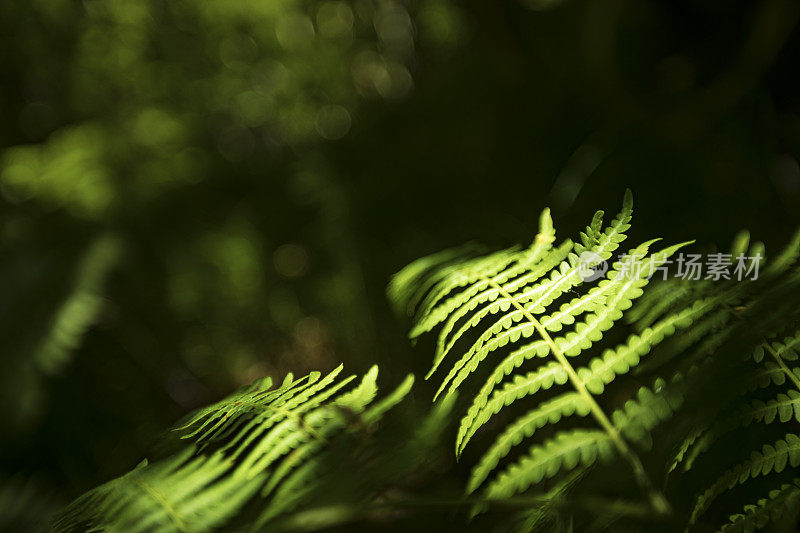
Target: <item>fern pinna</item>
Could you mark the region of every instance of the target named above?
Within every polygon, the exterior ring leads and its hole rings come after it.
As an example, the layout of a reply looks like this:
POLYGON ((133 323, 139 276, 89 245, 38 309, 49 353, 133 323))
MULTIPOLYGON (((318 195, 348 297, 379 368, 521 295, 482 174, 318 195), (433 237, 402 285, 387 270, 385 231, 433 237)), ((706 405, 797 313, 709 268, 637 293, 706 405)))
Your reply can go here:
POLYGON ((626 192, 621 212, 603 228, 603 211, 597 212, 578 242, 567 241, 555 246, 555 232, 548 209, 541 214, 539 232, 529 248, 513 248, 483 255, 465 251, 441 254, 417 261, 394 277, 388 292, 399 308, 412 309, 415 315, 411 338, 439 328, 431 377, 456 350, 456 346, 474 332, 474 337, 446 372, 436 395, 454 393, 478 368, 490 356, 497 361, 461 421, 456 441, 456 452, 459 456, 478 430, 508 405, 518 401, 535 402, 537 392, 569 385, 569 390, 542 403, 509 425, 474 467, 466 490, 471 493, 483 485, 510 451, 545 426, 556 424, 564 417, 592 415, 596 427, 557 433, 544 443, 533 443, 528 453, 496 474, 484 489, 487 499, 505 498, 523 491, 544 478, 618 454, 629 463, 637 482, 646 490, 655 509, 663 513, 669 508, 663 496, 654 488, 624 433, 644 415, 631 413, 609 417, 596 399, 615 376, 628 372, 653 343, 674 332, 676 326, 691 320, 691 315, 679 316, 596 357, 587 357, 595 345, 642 293, 650 275, 687 242, 652 252, 655 239, 631 248, 597 283, 587 282, 593 268, 610 259, 626 238, 632 214, 631 191, 626 192))

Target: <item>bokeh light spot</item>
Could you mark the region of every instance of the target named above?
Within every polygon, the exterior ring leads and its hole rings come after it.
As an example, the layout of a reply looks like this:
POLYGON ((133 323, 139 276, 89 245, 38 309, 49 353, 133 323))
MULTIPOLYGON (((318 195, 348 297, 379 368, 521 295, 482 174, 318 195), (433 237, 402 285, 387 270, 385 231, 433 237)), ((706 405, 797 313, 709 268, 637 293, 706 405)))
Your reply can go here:
POLYGON ((286 49, 292 51, 296 51, 310 48, 314 42, 315 32, 313 24, 309 18, 300 13, 289 13, 281 18, 278 22, 275 30, 277 39, 280 45, 286 49))
POLYGON ((280 276, 288 278, 297 278, 302 276, 308 271, 309 263, 309 256, 306 248, 298 244, 290 243, 280 246, 273 254, 273 261, 275 269, 280 276))
POLYGON ((354 16, 352 11, 346 3, 339 1, 331 1, 323 4, 318 11, 316 19, 320 34, 326 37, 333 38, 351 34, 354 20, 354 16))

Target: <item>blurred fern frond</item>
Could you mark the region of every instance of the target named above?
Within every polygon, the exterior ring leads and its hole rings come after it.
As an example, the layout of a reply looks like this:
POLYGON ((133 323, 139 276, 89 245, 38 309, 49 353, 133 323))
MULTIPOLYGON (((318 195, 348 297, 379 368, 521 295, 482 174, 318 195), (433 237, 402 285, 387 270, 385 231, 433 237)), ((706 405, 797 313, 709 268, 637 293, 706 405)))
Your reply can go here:
MULTIPOLYGON (((703 365, 707 370, 692 376, 686 403, 686 419, 674 428, 678 437, 666 469, 675 490, 694 494, 687 510, 691 524, 721 524, 724 531, 751 531, 769 526, 776 531, 791 531, 800 510, 795 493, 792 470, 798 465, 797 434, 800 417, 800 369, 796 368, 800 293, 800 269, 795 265, 800 249, 799 232, 784 251, 769 260, 759 276, 746 279, 731 279, 695 284, 672 280, 660 283, 665 290, 680 294, 667 305, 652 308, 652 297, 642 303, 651 306, 647 317, 641 315, 635 324, 641 328, 649 321, 701 301, 712 302, 714 310, 693 324, 670 345, 664 346, 657 362, 665 368, 684 368, 691 365, 703 365)), ((741 232, 735 239, 729 251, 730 256, 762 257, 765 253, 763 243, 751 242, 748 232, 741 232)))
MULTIPOLYGON (((409 393, 414 380, 410 375, 393 391, 381 397, 377 396, 378 367, 371 368, 355 386, 355 375, 340 379, 341 366, 326 375, 315 372, 297 380, 290 374, 276 387, 269 378, 259 380, 217 403, 191 415, 174 429, 181 440, 193 443, 165 458, 150 463, 146 460, 132 471, 81 496, 63 511, 56 522, 56 530, 65 531, 85 528, 115 531, 203 531, 235 524, 251 528, 276 527, 275 523, 302 504, 330 500, 357 511, 360 504, 375 496, 375 488, 397 475, 399 469, 381 470, 368 466, 379 421, 409 393), (341 468, 350 468, 349 479, 343 480, 341 468), (360 466, 364 469, 363 478, 356 469, 360 466)), ((414 442, 420 453, 440 431, 446 411, 437 410, 429 421, 423 420, 414 442)))

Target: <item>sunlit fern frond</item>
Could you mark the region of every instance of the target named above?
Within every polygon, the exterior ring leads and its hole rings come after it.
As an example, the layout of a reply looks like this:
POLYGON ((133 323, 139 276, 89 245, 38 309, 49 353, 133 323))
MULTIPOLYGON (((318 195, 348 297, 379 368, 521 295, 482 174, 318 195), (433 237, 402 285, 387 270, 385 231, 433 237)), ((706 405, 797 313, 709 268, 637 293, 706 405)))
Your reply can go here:
POLYGON ((578 466, 589 466, 598 460, 608 460, 614 456, 613 445, 607 434, 600 430, 584 430, 580 429, 560 433, 554 438, 532 447, 528 454, 497 477, 487 488, 486 497, 490 500, 501 500, 523 491, 544 479, 552 478, 560 472, 571 470, 578 466))
MULTIPOLYGON (((702 315, 708 307, 699 302, 697 307, 665 318, 618 347, 591 358, 592 349, 642 294, 652 274, 686 243, 651 251, 657 239, 644 242, 613 259, 630 226, 633 202, 628 191, 619 214, 603 228, 603 212, 598 212, 576 242, 568 241, 554 246, 555 233, 548 209, 541 214, 539 233, 530 247, 517 251, 511 249, 463 261, 438 262, 423 275, 418 263, 411 265, 413 276, 404 270, 394 277, 390 294, 422 292, 419 305, 408 313, 413 316, 412 339, 439 326, 430 378, 455 352, 460 353, 443 378, 437 394, 447 396, 464 387, 469 378, 490 358, 495 360, 484 383, 461 421, 456 440, 456 453, 460 456, 475 434, 500 412, 515 402, 530 404, 534 408, 506 427, 474 467, 466 492, 473 492, 489 479, 512 448, 532 439, 535 432, 548 425, 558 426, 562 418, 592 416, 602 429, 579 429, 558 433, 545 444, 533 444, 531 450, 498 474, 486 487, 486 498, 506 497, 526 490, 533 484, 574 467, 619 454, 633 465, 638 482, 648 484, 635 456, 621 434, 604 413, 595 395, 601 395, 614 376, 628 372, 651 347, 702 315), (538 403, 536 394, 568 385, 572 389, 538 403), (404 283, 412 283, 415 287, 397 288, 404 283)), ((642 394, 641 414, 628 427, 647 428, 657 415, 660 403, 642 394)))
POLYGON ((81 496, 62 513, 54 526, 57 531, 87 530, 128 531, 133 532, 207 530, 220 526, 254 495, 264 480, 264 476, 245 479, 229 475, 230 465, 223 455, 195 456, 193 448, 187 448, 183 452, 162 461, 149 464, 145 461, 132 471, 81 496))
MULTIPOLYGON (((414 381, 410 375, 392 392, 382 397, 377 396, 377 366, 371 369, 353 386, 355 375, 340 380, 341 366, 326 375, 315 372, 297 380, 289 374, 277 388, 269 378, 262 379, 219 402, 191 415, 175 429, 182 441, 192 442, 180 452, 149 464, 145 462, 129 473, 89 492, 71 504, 58 519, 55 528, 61 532, 77 528, 95 528, 113 531, 206 531, 234 521, 260 528, 294 509, 318 491, 329 470, 348 461, 358 464, 357 455, 383 416, 407 395, 414 381)), ((427 426, 417 451, 424 457, 424 440, 441 427, 443 411, 439 409, 432 429, 423 419, 421 429, 427 426)), ((367 495, 356 492, 352 494, 334 494, 342 498, 342 503, 356 505, 367 495)))
POLYGON ((497 438, 472 471, 466 492, 470 493, 477 489, 497 466, 503 458, 507 456, 511 449, 532 436, 537 430, 548 424, 555 424, 563 418, 569 416, 587 416, 590 412, 591 408, 587 401, 576 392, 566 392, 548 401, 544 402, 537 408, 519 418, 508 426, 497 438))

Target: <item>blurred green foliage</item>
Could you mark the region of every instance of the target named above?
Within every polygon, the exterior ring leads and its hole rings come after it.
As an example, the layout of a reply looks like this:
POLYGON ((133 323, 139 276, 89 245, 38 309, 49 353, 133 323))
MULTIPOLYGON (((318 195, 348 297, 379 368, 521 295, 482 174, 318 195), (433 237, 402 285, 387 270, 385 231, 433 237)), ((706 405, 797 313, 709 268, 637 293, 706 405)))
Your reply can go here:
POLYGON ((472 239, 494 244, 530 241, 541 206, 552 205, 568 233, 598 204, 613 204, 628 184, 639 194, 641 232, 670 219, 670 240, 724 241, 741 226, 784 243, 800 208, 800 90, 797 3, 787 0, 751 3, 627 1, 277 0, 14 0, 0 4, 0 33, 4 80, 0 88, 0 195, 0 306, 3 371, 0 375, 0 477, 36 475, 39 489, 65 499, 133 466, 159 431, 187 412, 263 375, 330 369, 341 360, 357 371, 377 360, 389 377, 425 369, 427 358, 409 350, 382 297, 388 276, 416 256, 472 239))
MULTIPOLYGON (((6 355, 1 389, 8 408, 2 413, 4 471, 42 470, 60 492, 94 484, 104 470, 119 471, 148 444, 159 427, 185 411, 265 374, 330 366, 334 350, 349 350, 357 362, 374 346, 361 278, 348 219, 346 196, 324 157, 315 152, 321 144, 345 137, 367 101, 403 101, 411 92, 416 33, 407 6, 399 2, 125 1, 12 2, 2 6, 3 57, 7 75, 0 104, 8 121, 0 133, 5 148, 0 156, 0 187, 3 199, 3 338, 6 355), (97 428, 97 421, 111 418, 113 427, 97 428)), ((423 35, 430 46, 450 48, 459 43, 460 19, 450 2, 435 2, 421 10, 430 22, 423 35)))

